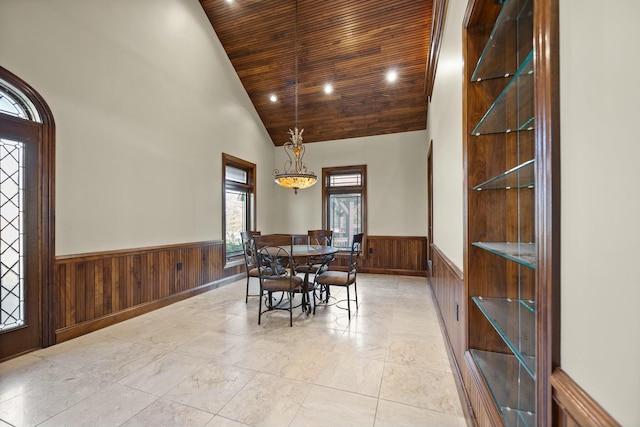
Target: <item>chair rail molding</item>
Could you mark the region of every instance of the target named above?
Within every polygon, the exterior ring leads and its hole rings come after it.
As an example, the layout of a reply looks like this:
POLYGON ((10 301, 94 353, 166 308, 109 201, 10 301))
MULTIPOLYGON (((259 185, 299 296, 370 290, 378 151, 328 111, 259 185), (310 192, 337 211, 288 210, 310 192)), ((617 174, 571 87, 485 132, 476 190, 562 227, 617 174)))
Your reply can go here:
POLYGON ((553 400, 558 406, 558 418, 554 424, 560 427, 571 427, 575 426, 590 427, 618 427, 621 425, 612 417, 567 374, 561 368, 556 368, 551 376, 550 381, 552 388, 553 400))

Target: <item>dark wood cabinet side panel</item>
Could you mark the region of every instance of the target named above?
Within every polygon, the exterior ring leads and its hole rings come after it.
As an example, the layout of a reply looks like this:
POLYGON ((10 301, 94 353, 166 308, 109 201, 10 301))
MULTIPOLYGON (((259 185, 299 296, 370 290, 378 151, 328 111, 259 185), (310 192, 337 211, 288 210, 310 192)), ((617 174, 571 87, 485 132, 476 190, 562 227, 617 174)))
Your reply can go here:
POLYGON ((54 292, 56 305, 52 313, 57 343, 66 340, 151 310, 227 282, 244 273, 244 264, 239 268, 224 269, 222 242, 213 241, 133 250, 113 251, 59 257, 54 264, 54 292))

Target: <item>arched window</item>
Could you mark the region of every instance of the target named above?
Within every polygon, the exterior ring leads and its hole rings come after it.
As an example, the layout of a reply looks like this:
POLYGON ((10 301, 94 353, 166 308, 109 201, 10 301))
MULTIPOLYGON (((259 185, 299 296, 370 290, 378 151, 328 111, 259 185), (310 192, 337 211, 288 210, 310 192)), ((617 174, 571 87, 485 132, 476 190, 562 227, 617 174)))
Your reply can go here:
POLYGON ((41 123, 42 121, 38 112, 34 105, 26 98, 22 96, 18 90, 14 88, 7 82, 0 80, 0 113, 7 114, 16 117, 41 123))

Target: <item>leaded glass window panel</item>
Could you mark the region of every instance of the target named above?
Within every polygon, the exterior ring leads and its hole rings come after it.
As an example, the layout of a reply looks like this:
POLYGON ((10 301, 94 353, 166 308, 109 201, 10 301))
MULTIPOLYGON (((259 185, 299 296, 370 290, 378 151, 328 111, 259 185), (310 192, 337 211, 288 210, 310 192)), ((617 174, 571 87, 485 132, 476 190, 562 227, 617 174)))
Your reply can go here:
POLYGON ((24 237, 24 144, 0 138, 0 279, 0 332, 20 327, 25 323, 24 310, 24 253, 23 249, 24 237))

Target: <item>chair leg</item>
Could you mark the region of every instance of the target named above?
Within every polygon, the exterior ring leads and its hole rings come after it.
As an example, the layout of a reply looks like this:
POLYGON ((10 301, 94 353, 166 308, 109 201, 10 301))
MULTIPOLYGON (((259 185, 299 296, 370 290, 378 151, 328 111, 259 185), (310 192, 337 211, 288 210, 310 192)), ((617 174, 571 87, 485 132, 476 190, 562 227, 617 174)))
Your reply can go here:
POLYGON ((301 308, 302 312, 308 314, 310 313, 311 305, 308 295, 308 288, 303 287, 301 292, 302 296, 301 308))
POLYGON ((319 284, 317 287, 312 288, 313 301, 314 303, 313 310, 313 314, 315 315, 318 302, 328 304, 329 300, 329 285, 319 284))
POLYGON ((349 288, 347 285, 346 289, 347 295, 348 315, 348 319, 350 320, 350 299, 349 292, 349 288))
POLYGON ((289 292, 289 304, 290 322, 290 327, 292 327, 292 310, 293 312, 292 303, 292 292, 289 292))
MULTIPOLYGON (((316 313, 317 302, 316 301, 316 291, 315 284, 314 287, 312 289, 312 298, 314 303, 313 308, 313 315, 317 314, 316 313)), ((320 297, 321 299, 321 295, 320 293, 320 297)))
POLYGON ((261 289, 259 297, 259 314, 258 325, 262 324, 261 323, 262 306, 262 302, 263 294, 261 289))
POLYGON ((246 288, 246 292, 245 303, 248 303, 248 300, 249 284, 250 277, 247 272, 247 279, 246 288))
POLYGON ((357 284, 358 283, 354 282, 354 288, 355 296, 356 308, 358 308, 358 303, 357 288, 357 284))

